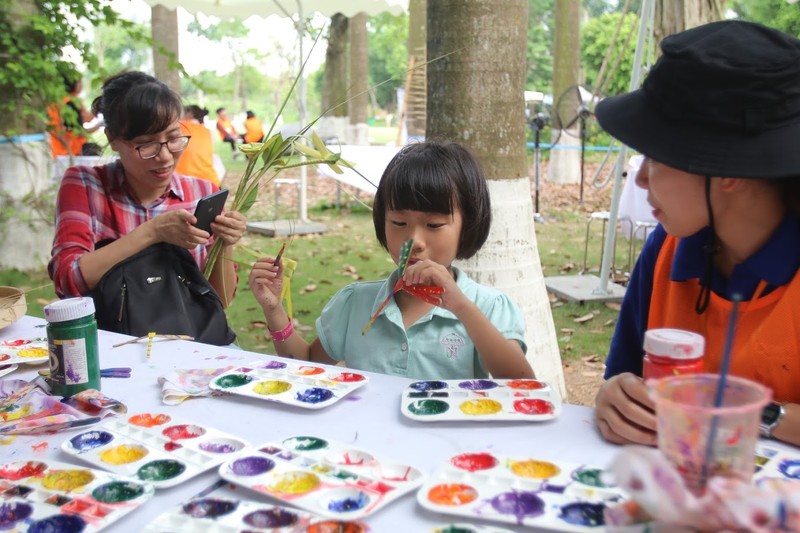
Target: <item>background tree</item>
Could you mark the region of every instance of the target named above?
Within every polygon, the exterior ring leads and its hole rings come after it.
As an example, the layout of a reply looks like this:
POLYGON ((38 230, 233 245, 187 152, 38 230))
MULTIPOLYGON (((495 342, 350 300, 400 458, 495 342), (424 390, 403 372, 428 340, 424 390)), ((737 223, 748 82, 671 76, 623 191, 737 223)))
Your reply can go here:
POLYGON ((528 0, 528 21, 526 67, 526 89, 535 90, 547 93, 552 91, 553 61, 552 50, 554 21, 553 6, 553 0, 528 0))
POLYGON ((396 88, 403 85, 408 57, 407 45, 408 35, 408 14, 395 16, 385 13, 370 17, 367 30, 369 43, 368 56, 369 83, 374 89, 376 104, 383 109, 391 110, 396 109, 395 102, 396 88))
POLYGON ((524 111, 525 47, 527 31, 527 0, 502 0, 489 3, 478 0, 436 0, 428 4, 427 27, 437 29, 428 33, 427 46, 429 59, 453 53, 428 64, 428 89, 427 138, 446 139, 462 143, 476 155, 488 176, 492 200, 493 222, 488 240, 477 256, 459 264, 477 281, 506 291, 521 308, 527 325, 526 338, 529 359, 539 378, 549 382, 564 396, 565 388, 557 341, 536 244, 530 182, 527 172, 524 111))
MULTIPOLYGON (((427 0, 410 0, 409 5, 408 34, 408 48, 409 64, 418 65, 423 65, 427 57, 427 49, 426 45, 427 35, 427 0)), ((424 137, 426 129, 427 89, 421 90, 410 90, 406 98, 406 115, 407 133, 409 137, 424 137)), ((412 73, 407 73, 419 80, 422 87, 427 87, 427 67, 416 68, 412 73)))
POLYGON ((332 15, 328 33, 326 55, 324 67, 324 83, 322 87, 322 109, 326 110, 334 106, 328 113, 329 116, 342 117, 347 115, 348 110, 346 105, 337 105, 347 100, 348 71, 347 66, 347 40, 348 18, 340 13, 332 15))
MULTIPOLYGON (((655 9, 654 34, 654 42, 659 43, 666 36, 713 21, 720 20, 724 17, 726 0, 656 0, 655 9)), ((656 53, 660 54, 658 47, 656 53)))
POLYGON ((153 60, 155 77, 162 81, 179 94, 181 89, 179 71, 177 64, 177 58, 179 57, 178 22, 176 9, 169 9, 161 5, 152 6, 151 17, 152 38, 156 44, 153 48, 153 60))
POLYGON ((349 18, 348 28, 350 47, 350 93, 348 102, 350 122, 350 133, 348 137, 348 142, 359 145, 369 144, 367 123, 368 117, 368 55, 367 16, 365 12, 361 12, 349 18))
POLYGON ((132 23, 130 32, 120 32, 118 27, 103 24, 94 29, 93 49, 97 59, 97 71, 93 72, 91 87, 93 92, 97 92, 103 80, 110 75, 126 69, 137 70, 149 70, 152 64, 151 57, 151 48, 146 37, 150 30, 143 24, 132 23))
POLYGON ((623 15, 619 11, 601 15, 586 22, 581 31, 581 53, 587 85, 595 95, 606 96, 621 94, 627 92, 629 88, 637 38, 639 19, 637 15, 630 12, 626 16, 611 49, 612 37, 623 15), (597 79, 605 60, 606 64, 602 80, 597 79), (598 80, 603 85, 598 86, 598 80))
POLYGON ((800 37, 800 8, 797 3, 791 4, 784 0, 729 0, 727 7, 742 19, 763 24, 778 29, 796 37, 800 37))

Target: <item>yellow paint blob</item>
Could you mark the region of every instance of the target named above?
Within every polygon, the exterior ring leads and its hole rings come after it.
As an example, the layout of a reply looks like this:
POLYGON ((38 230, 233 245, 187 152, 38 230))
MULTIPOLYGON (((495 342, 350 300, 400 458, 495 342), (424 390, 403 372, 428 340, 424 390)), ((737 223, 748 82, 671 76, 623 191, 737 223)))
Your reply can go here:
POLYGON ((25 404, 13 411, 0 413, 0 420, 6 421, 10 421, 19 419, 27 416, 31 414, 31 404, 25 404))
POLYGON ((326 465, 319 463, 312 466, 311 465, 311 469, 318 473, 322 474, 326 474, 334 470, 330 467, 326 465))
POLYGON ((554 477, 560 473, 560 468, 554 464, 549 462, 533 460, 527 460, 523 461, 511 461, 510 468, 513 473, 521 477, 542 479, 554 477))
POLYGON ((270 395, 279 394, 288 391, 292 386, 291 384, 285 381, 265 381, 256 384, 253 388, 253 391, 258 394, 265 395, 270 395))
POLYGON ((303 494, 311 491, 318 487, 320 483, 320 479, 314 474, 305 472, 294 471, 285 473, 278 477, 268 488, 272 491, 287 494, 303 494))
POLYGON ((28 348, 17 351, 17 353, 20 357, 29 358, 39 358, 48 357, 48 350, 43 348, 28 348))
POLYGON ((62 470, 60 471, 54 471, 47 474, 42 478, 42 483, 43 487, 50 490, 67 491, 71 491, 84 486, 93 481, 94 476, 89 470, 62 470))
POLYGON ((111 448, 101 453, 100 456, 101 460, 107 463, 116 465, 132 463, 139 460, 149 453, 147 449, 141 446, 135 445, 120 445, 111 448))
POLYGON ((496 400, 488 399, 473 399, 475 400, 464 401, 460 406, 461 411, 465 414, 470 415, 488 415, 497 413, 502 410, 502 404, 496 400))

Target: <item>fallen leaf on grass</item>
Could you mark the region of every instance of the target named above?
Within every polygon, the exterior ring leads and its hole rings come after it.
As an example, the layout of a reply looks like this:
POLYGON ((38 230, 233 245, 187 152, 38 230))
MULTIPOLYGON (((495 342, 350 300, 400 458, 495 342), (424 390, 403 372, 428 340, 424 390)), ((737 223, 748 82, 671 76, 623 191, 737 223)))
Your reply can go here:
POLYGON ((251 321, 250 324, 251 328, 263 328, 267 327, 267 326, 266 322, 262 321, 251 321))
POLYGON ((586 356, 582 358, 584 362, 590 363, 594 363, 601 362, 599 355, 595 354, 591 354, 593 355, 586 356))
POLYGON ((621 308, 621 304, 616 302, 605 302, 604 305, 608 308, 612 310, 620 312, 621 308))
POLYGON ((582 316, 574 319, 573 321, 577 323, 583 323, 587 322, 591 320, 595 317, 595 313, 589 313, 587 314, 582 316))
POLYGON ((314 284, 309 284, 302 288, 298 293, 303 294, 315 291, 318 287, 314 284))
POLYGON ((617 319, 608 319, 604 324, 604 326, 610 326, 615 324, 616 320, 617 319))
POLYGON ((560 331, 561 332, 568 335, 572 335, 573 334, 575 330, 571 328, 561 328, 560 331))
POLYGON ((571 262, 561 265, 560 272, 569 272, 575 269, 575 264, 571 262))

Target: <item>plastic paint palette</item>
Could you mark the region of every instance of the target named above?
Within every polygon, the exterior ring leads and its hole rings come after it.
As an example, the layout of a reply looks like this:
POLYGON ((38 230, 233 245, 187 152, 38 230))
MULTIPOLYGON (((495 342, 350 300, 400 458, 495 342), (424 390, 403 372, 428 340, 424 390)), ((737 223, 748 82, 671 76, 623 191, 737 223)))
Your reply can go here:
POLYGON ((237 437, 200 425, 185 421, 163 414, 143 413, 131 416, 123 421, 114 420, 89 431, 80 433, 64 441, 60 447, 63 451, 110 471, 152 483, 157 488, 171 487, 223 462, 247 447, 249 443, 237 437))
POLYGON ((368 383, 369 379, 363 374, 336 368, 328 368, 307 364, 291 364, 276 360, 268 361, 261 360, 229 371, 212 380, 209 384, 211 389, 266 400, 274 401, 309 409, 319 409, 329 406, 354 390, 368 383))
POLYGON ((0 377, 4 376, 13 372, 18 369, 18 365, 14 364, 7 364, 3 365, 0 365, 0 377))
POLYGON ((434 528, 431 533, 516 533, 507 529, 492 526, 457 523, 455 524, 451 524, 434 528))
POLYGON ((97 531, 138 507, 153 496, 154 489, 151 484, 97 470, 51 461, 20 461, 0 465, 0 530, 71 533, 97 531))
POLYGON ((33 339, 10 339, 0 340, 0 365, 15 364, 39 364, 47 362, 49 358, 48 343, 47 338, 37 338, 33 339))
POLYGON ((281 444, 267 443, 256 452, 228 461, 220 467, 219 473, 223 479, 268 495, 308 511, 339 520, 359 520, 419 486, 423 480, 423 474, 414 467, 382 461, 369 453, 346 445, 337 444, 315 437, 299 436, 285 439, 281 444))
POLYGON ((604 523, 603 514, 606 504, 614 504, 626 498, 624 491, 605 482, 600 468, 573 463, 544 461, 532 458, 499 457, 489 453, 464 453, 451 458, 417 493, 418 502, 424 507, 437 512, 465 517, 568 532, 597 531, 604 523))
POLYGON ((144 533, 194 533, 199 531, 221 533, 230 533, 242 531, 252 532, 289 533, 331 533, 335 532, 362 533, 369 531, 365 525, 357 523, 347 523, 326 519, 314 514, 293 508, 230 498, 211 497, 195 498, 170 511, 163 513, 143 529, 144 533))
POLYGON ((423 422, 444 421, 496 421, 501 420, 527 422, 550 420, 560 415, 562 408, 560 398, 546 382, 528 379, 502 380, 498 379, 418 381, 410 384, 402 393, 401 411, 406 417, 423 422))
POLYGON ((756 467, 755 466, 754 482, 757 484, 766 480, 774 478, 796 480, 800 480, 800 455, 790 453, 762 445, 757 445, 755 457, 756 467))

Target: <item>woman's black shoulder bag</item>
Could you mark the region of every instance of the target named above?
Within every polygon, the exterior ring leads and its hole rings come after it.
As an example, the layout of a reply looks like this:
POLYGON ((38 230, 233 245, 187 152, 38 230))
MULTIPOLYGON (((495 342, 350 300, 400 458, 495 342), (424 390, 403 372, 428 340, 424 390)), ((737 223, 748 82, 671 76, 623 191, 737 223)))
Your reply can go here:
POLYGON ((152 332, 160 334, 188 335, 200 342, 216 345, 228 345, 237 337, 228 325, 222 302, 217 294, 203 275, 192 256, 187 250, 171 244, 162 242, 151 246, 117 264, 104 275, 92 293, 96 310, 96 318, 99 328, 139 337, 152 332))

